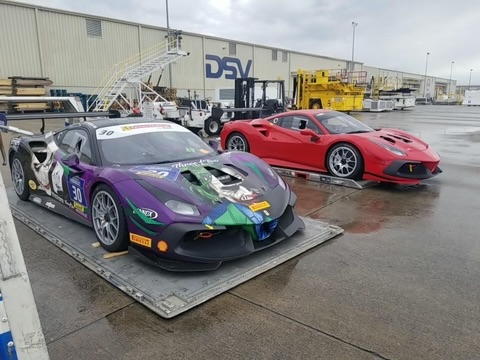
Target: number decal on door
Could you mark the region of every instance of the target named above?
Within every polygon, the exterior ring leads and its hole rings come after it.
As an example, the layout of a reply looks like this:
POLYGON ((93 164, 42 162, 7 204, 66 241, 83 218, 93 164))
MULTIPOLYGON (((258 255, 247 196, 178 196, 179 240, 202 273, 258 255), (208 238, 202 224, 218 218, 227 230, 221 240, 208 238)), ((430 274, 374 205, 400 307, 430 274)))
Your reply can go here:
POLYGON ((85 180, 76 176, 69 179, 68 180, 68 189, 71 200, 85 207, 87 205, 86 202, 84 191, 84 184, 85 180))

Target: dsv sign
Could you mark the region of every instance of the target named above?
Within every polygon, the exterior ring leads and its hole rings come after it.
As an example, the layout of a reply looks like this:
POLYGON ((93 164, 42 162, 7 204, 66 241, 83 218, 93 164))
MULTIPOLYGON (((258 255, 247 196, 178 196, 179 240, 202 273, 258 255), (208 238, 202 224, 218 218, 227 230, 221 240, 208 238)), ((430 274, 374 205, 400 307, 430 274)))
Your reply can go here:
POLYGON ((239 77, 243 78, 248 76, 251 66, 253 60, 248 60, 245 68, 243 68, 240 59, 231 57, 225 57, 221 58, 217 55, 205 54, 205 60, 209 60, 213 63, 206 63, 206 78, 220 78, 225 73, 225 79, 235 79, 239 77))

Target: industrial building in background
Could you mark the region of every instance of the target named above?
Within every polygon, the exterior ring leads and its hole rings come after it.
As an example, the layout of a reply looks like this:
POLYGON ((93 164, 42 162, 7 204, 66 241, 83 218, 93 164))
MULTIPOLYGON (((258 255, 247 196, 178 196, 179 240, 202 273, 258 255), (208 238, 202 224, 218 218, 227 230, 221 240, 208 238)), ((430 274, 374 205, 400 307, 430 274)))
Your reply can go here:
MULTIPOLYGON (((8 78, 14 76, 49 78, 53 83, 48 90, 71 94, 86 94, 86 98, 97 95, 105 82, 105 77, 114 66, 165 42, 168 36, 166 28, 84 14, 10 1, 0 0, 0 30, 2 34, 0 78, 8 78), (15 40, 21 38, 21 43, 15 40)), ((292 99, 297 69, 326 69, 332 72, 343 71, 362 71, 366 82, 354 84, 365 88, 367 95, 373 78, 381 78, 402 88, 410 88, 414 95, 433 100, 455 100, 456 81, 448 79, 368 66, 360 62, 312 54, 192 33, 182 32, 182 47, 190 54, 169 62, 166 68, 161 67, 141 79, 142 83, 163 96, 162 91, 169 91, 171 83, 176 97, 187 97, 188 91, 195 93, 198 99, 208 99, 226 104, 234 102, 234 79, 248 77, 285 80, 286 98, 292 99)), ((85 103, 86 109, 92 104, 85 103)))

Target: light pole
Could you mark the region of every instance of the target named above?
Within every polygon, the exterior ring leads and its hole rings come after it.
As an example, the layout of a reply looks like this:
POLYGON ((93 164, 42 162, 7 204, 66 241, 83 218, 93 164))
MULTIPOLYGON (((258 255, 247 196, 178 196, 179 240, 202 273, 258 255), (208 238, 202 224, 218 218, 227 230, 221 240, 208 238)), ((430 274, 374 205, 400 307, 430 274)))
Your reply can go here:
MULTIPOLYGON (((167 31, 167 47, 169 51, 170 49, 170 34, 169 19, 168 4, 168 0, 166 0, 166 13, 167 31)), ((169 84, 170 90, 172 87, 172 70, 171 63, 168 64, 169 72, 169 84)))
POLYGON ((428 52, 427 51, 426 58, 425 74, 424 87, 423 96, 425 99, 426 102, 426 91, 427 75, 428 61, 430 53, 428 52))
POLYGON ((470 69, 469 80, 468 88, 470 91, 471 79, 473 69, 470 69))
POLYGON ((450 102, 451 86, 452 71, 454 62, 453 60, 451 63, 450 75, 449 80, 449 85, 448 98, 447 102, 450 102))
POLYGON ((353 22, 352 23, 353 32, 352 49, 352 54, 351 67, 351 71, 355 70, 354 69, 354 57, 355 39, 355 29, 358 24, 359 23, 353 22))

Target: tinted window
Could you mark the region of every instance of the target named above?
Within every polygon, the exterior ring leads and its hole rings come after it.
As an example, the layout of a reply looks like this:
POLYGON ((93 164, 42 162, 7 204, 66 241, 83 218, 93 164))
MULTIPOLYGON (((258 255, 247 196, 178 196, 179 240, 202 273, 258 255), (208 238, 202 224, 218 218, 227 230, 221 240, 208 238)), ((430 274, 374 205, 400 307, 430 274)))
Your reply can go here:
POLYGON ((77 154, 81 162, 88 164, 92 164, 92 155, 91 148, 87 132, 83 130, 79 129, 74 129, 57 134, 58 136, 55 140, 59 142, 58 147, 64 152, 68 154, 75 153, 77 154))
POLYGON ((293 115, 283 116, 280 122, 276 124, 282 127, 291 130, 299 131, 303 129, 310 129, 317 133, 320 133, 318 126, 314 122, 314 121, 304 116, 293 115))

